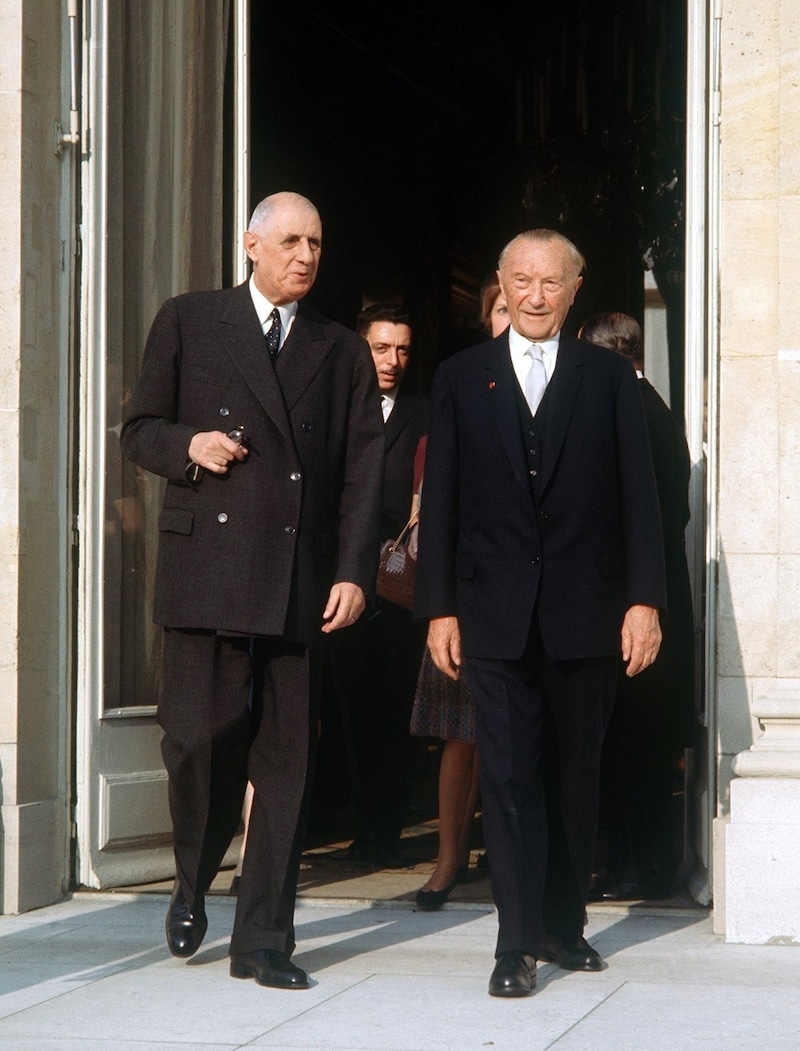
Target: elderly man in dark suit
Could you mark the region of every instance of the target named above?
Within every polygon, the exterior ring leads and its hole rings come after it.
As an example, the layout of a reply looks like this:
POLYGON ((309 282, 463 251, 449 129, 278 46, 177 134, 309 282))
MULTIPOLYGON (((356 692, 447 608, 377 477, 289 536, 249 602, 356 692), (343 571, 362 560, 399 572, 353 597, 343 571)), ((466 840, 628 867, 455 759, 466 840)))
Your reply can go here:
MULTIPOLYGON (((414 620, 411 612, 390 601, 379 600, 352 630, 331 641, 332 672, 344 725, 359 825, 355 840, 338 856, 386 867, 399 867, 407 863, 398 846, 411 794, 411 777, 416 741, 410 734, 410 721, 416 682, 425 646, 426 625, 414 620)), ((412 332, 410 316, 402 306, 390 302, 368 305, 358 316, 356 330, 369 343, 381 395, 385 433, 385 473, 382 508, 381 539, 396 539, 409 520, 414 489, 414 461, 420 440, 427 430, 429 400, 426 394, 405 390, 403 383, 411 357, 412 332)))
POLYGON ((613 700, 619 651, 631 677, 653 662, 660 644, 658 608, 664 605, 664 565, 657 497, 639 391, 631 364, 568 336, 561 328, 582 280, 583 258, 573 244, 555 231, 539 230, 518 235, 501 253, 498 275, 512 325, 504 335, 446 360, 437 372, 432 401, 419 551, 417 614, 431 618, 428 641, 436 665, 453 677, 463 672, 475 698, 482 771, 483 822, 500 927, 489 993, 498 996, 524 996, 535 990, 537 958, 574 970, 600 970, 601 957, 583 938, 584 910, 590 884, 596 835, 601 747, 613 700))
POLYGON ((256 207, 243 243, 254 267, 250 281, 234 289, 182 295, 165 303, 154 321, 145 350, 141 376, 122 434, 123 451, 137 464, 166 478, 155 588, 155 621, 165 627, 165 675, 158 713, 168 776, 177 876, 166 922, 167 945, 174 956, 189 957, 199 948, 207 928, 204 897, 238 825, 248 777, 256 790, 231 942, 230 975, 281 988, 306 988, 308 976, 289 959, 294 948, 293 912, 316 728, 317 644, 323 635, 355 623, 373 585, 378 549, 384 437, 374 370, 366 342, 299 303, 314 284, 321 251, 321 222, 314 204, 296 193, 278 193, 256 207))

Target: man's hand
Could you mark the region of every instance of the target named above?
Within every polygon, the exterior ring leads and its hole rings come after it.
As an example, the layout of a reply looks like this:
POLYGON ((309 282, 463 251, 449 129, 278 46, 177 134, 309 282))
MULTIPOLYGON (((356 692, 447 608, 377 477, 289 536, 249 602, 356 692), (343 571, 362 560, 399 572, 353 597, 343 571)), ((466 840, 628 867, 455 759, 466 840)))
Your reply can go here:
POLYGON ((461 650, 460 633, 457 617, 443 617, 430 619, 427 643, 434 663, 439 670, 453 679, 458 680, 461 666, 461 650))
POLYGON ((657 609, 651 606, 633 605, 626 613, 621 632, 622 659, 628 663, 626 671, 628 677, 634 676, 652 664, 659 652, 662 636, 657 609))
POLYGON ((365 608, 366 602, 364 593, 358 585, 348 582, 340 582, 332 586, 323 616, 324 623, 321 629, 323 633, 329 633, 352 624, 356 621, 365 608))
POLYGON ((225 474, 231 461, 235 459, 241 461, 245 459, 249 451, 242 445, 235 442, 222 432, 218 431, 198 432, 191 439, 188 450, 188 456, 191 462, 200 466, 207 470, 217 474, 225 474))

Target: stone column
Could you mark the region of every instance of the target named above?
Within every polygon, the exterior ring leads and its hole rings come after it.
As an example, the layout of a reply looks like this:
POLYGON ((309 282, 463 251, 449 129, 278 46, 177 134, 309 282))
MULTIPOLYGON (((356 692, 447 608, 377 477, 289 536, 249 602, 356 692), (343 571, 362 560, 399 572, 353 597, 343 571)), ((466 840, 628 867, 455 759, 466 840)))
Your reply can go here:
POLYGON ((800 944, 800 680, 784 680, 753 703, 752 710, 764 731, 750 748, 738 754, 733 762, 733 771, 737 776, 730 785, 731 814, 725 838, 726 882, 725 908, 727 941, 754 944, 800 944))

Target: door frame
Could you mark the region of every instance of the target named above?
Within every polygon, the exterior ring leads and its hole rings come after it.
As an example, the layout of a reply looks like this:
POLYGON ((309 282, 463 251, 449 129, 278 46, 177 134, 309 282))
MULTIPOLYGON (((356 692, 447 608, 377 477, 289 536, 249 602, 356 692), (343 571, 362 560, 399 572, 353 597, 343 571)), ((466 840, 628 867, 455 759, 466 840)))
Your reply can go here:
MULTIPOLYGON (((109 72, 104 44, 108 30, 107 3, 84 3, 85 36, 93 45, 86 49, 83 80, 82 137, 92 145, 82 154, 79 385, 79 435, 77 629, 75 643, 76 684, 75 815, 77 844, 74 881, 94 888, 107 882, 97 871, 96 854, 114 840, 108 821, 109 794, 145 787, 152 794, 165 793, 165 775, 161 769, 131 773, 131 780, 93 784, 99 738, 105 729, 112 738, 140 729, 150 746, 161 735, 155 723, 155 706, 105 710, 103 692, 103 635, 104 469, 106 442, 106 250, 108 166, 104 130, 109 72)), ((686 375, 687 436, 693 467, 690 497, 692 517, 686 538, 694 587, 702 703, 699 715, 704 740, 687 806, 695 813, 695 870, 691 875, 693 894, 704 905, 711 900, 711 829, 716 810, 716 672, 717 462, 718 254, 719 148, 718 143, 719 29, 721 17, 716 0, 687 0, 686 375)), ((231 0, 234 70, 232 271, 236 283, 247 278, 247 260, 240 241, 249 217, 250 191, 249 168, 249 0, 231 0)), ((161 870, 172 849, 164 841, 151 846, 153 871, 161 870)), ((120 882, 125 882, 124 844, 120 844, 120 863, 111 867, 120 882)))
POLYGON ((718 530, 717 450, 719 330, 718 320, 719 196, 719 98, 721 10, 719 0, 687 0, 686 248, 685 321, 685 414, 692 471, 690 490, 691 519, 687 531, 687 548, 695 607, 699 742, 687 785, 688 853, 693 859, 693 868, 687 875, 692 896, 703 906, 712 903, 713 842, 712 829, 717 807, 717 695, 716 682, 718 530))
MULTIPOLYGON (((161 731, 156 722, 156 705, 116 708, 106 707, 104 693, 104 575, 105 462, 107 442, 107 275, 111 264, 107 250, 109 165, 107 135, 109 68, 108 58, 109 4, 104 1, 82 5, 86 40, 82 97, 82 134, 92 147, 83 151, 81 162, 82 254, 80 264, 79 421, 78 522, 77 627, 75 643, 75 855, 72 881, 84 887, 99 888, 165 878, 175 873, 167 798, 167 777, 160 755, 161 731), (122 755, 126 761, 122 766, 115 761, 122 755)), ((247 261, 240 243, 249 201, 249 0, 231 0, 230 14, 234 54, 233 145, 234 211, 232 255, 236 280, 243 279, 247 261)))

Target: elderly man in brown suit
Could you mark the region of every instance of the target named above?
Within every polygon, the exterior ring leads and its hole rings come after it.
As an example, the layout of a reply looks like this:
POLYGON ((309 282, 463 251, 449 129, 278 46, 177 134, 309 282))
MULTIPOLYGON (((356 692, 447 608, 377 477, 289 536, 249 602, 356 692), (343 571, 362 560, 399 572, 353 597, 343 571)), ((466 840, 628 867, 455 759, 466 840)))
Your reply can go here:
POLYGON ((247 778, 256 790, 231 942, 231 975, 280 988, 307 988, 308 976, 289 959, 294 949, 293 913, 316 727, 317 642, 358 619, 374 579, 378 553, 384 435, 374 367, 365 341, 299 303, 315 283, 322 242, 321 220, 312 202, 292 192, 267 197, 256 208, 243 241, 254 268, 249 282, 232 289, 182 295, 166 302, 152 324, 138 386, 122 434, 123 450, 134 463, 168 479, 161 514, 154 617, 165 629, 165 676, 158 714, 168 775, 177 875, 166 923, 167 944, 174 956, 189 957, 198 949, 208 928, 203 899, 238 826, 247 778))

